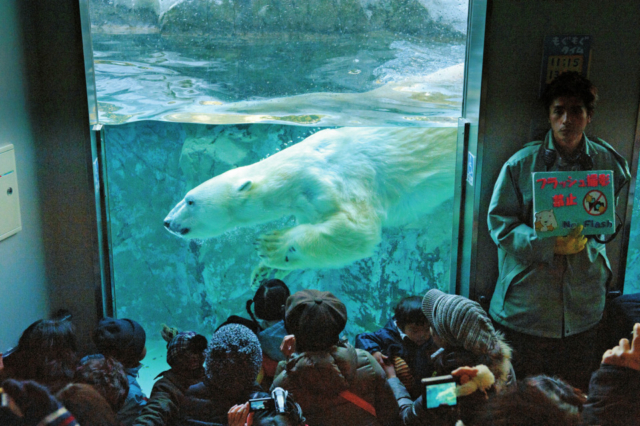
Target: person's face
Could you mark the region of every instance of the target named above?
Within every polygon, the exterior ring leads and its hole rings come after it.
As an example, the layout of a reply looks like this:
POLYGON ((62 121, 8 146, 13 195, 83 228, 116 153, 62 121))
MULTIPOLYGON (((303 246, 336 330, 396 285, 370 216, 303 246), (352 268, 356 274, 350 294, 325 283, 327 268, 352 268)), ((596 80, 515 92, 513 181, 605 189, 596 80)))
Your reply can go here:
POLYGON ((427 342, 431 335, 430 330, 428 326, 424 324, 420 325, 414 323, 410 323, 405 326, 404 332, 408 338, 419 346, 427 342))
POLYGON ((554 140, 564 154, 572 154, 579 145, 585 128, 591 122, 591 116, 587 111, 586 107, 581 99, 574 97, 566 97, 562 96, 555 99, 551 104, 549 108, 549 121, 552 128, 554 140))

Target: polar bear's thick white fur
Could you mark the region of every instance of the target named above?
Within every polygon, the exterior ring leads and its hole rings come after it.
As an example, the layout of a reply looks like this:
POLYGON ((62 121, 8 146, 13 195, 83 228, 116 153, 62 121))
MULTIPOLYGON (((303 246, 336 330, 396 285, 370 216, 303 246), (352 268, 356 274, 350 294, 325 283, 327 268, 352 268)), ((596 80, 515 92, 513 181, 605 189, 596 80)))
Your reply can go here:
POLYGON ((255 245, 261 260, 260 270, 273 268, 286 271, 309 268, 338 268, 372 255, 381 238, 381 228, 385 226, 399 226, 414 222, 424 214, 432 211, 444 201, 452 197, 457 128, 341 128, 323 130, 298 143, 254 164, 234 169, 208 180, 190 191, 171 211, 165 219, 165 228, 181 237, 203 239, 217 236, 235 227, 259 224, 293 215, 298 225, 259 236, 255 245))

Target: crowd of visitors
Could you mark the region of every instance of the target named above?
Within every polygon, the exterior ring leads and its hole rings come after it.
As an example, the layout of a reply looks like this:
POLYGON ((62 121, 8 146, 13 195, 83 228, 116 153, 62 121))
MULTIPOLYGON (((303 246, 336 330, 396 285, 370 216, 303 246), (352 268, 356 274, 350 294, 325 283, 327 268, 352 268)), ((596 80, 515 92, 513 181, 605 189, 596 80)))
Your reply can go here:
MULTIPOLYGON (((24 331, 14 351, 0 359, 1 394, 0 424, 9 426, 64 425, 102 426, 157 425, 303 426, 428 425, 640 425, 640 323, 634 325, 631 339, 624 339, 604 353, 600 367, 593 374, 588 389, 579 389, 560 378, 542 374, 516 378, 511 359, 517 356, 481 306, 468 298, 431 289, 422 297, 412 296, 399 301, 389 322, 382 329, 357 335, 355 348, 341 336, 348 321, 347 307, 332 293, 307 289, 289 295, 275 298, 270 321, 261 325, 257 319, 230 318, 209 337, 164 326, 161 334, 167 342, 166 359, 170 369, 159 374, 148 398, 142 391, 137 379, 146 351, 146 332, 135 320, 103 318, 92 335, 98 353, 80 358, 72 319, 69 314, 35 322, 24 331), (263 373, 274 359, 265 356, 260 334, 281 322, 284 333, 277 357, 281 358, 271 379, 263 373), (436 378, 441 388, 430 388, 422 379, 436 378)), ((265 283, 258 293, 264 295, 275 283, 265 283)), ((280 281, 274 285, 281 289, 287 286, 280 281)), ((265 316, 262 306, 255 311, 265 316)))

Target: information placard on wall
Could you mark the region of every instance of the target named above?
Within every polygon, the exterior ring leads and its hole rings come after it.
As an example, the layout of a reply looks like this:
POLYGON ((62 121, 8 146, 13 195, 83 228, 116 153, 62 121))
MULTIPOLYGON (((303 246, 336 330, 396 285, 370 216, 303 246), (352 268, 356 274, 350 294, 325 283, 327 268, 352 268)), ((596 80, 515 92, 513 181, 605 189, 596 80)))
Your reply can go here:
POLYGON ((580 224, 584 226, 583 235, 613 234, 615 230, 615 208, 613 172, 609 170, 557 172, 541 172, 533 173, 533 188, 534 210, 533 226, 540 237, 565 236, 576 226, 580 224))
POLYGON ((543 94, 547 84, 560 74, 567 71, 576 71, 588 78, 591 53, 591 47, 592 37, 589 35, 556 35, 545 37, 544 46, 544 53, 542 63, 541 81, 540 90, 540 97, 543 94))

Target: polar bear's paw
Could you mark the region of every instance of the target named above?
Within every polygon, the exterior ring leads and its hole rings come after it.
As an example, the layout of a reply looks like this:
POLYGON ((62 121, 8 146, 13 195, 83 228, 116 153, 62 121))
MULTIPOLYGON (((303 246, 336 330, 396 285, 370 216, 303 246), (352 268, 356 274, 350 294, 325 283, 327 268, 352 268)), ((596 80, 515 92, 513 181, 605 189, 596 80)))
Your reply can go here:
POLYGON ((290 270, 300 268, 302 261, 302 256, 300 248, 295 242, 295 238, 293 238, 296 228, 292 228, 287 230, 277 230, 261 235, 254 244, 257 252, 263 264, 272 268, 290 270))

